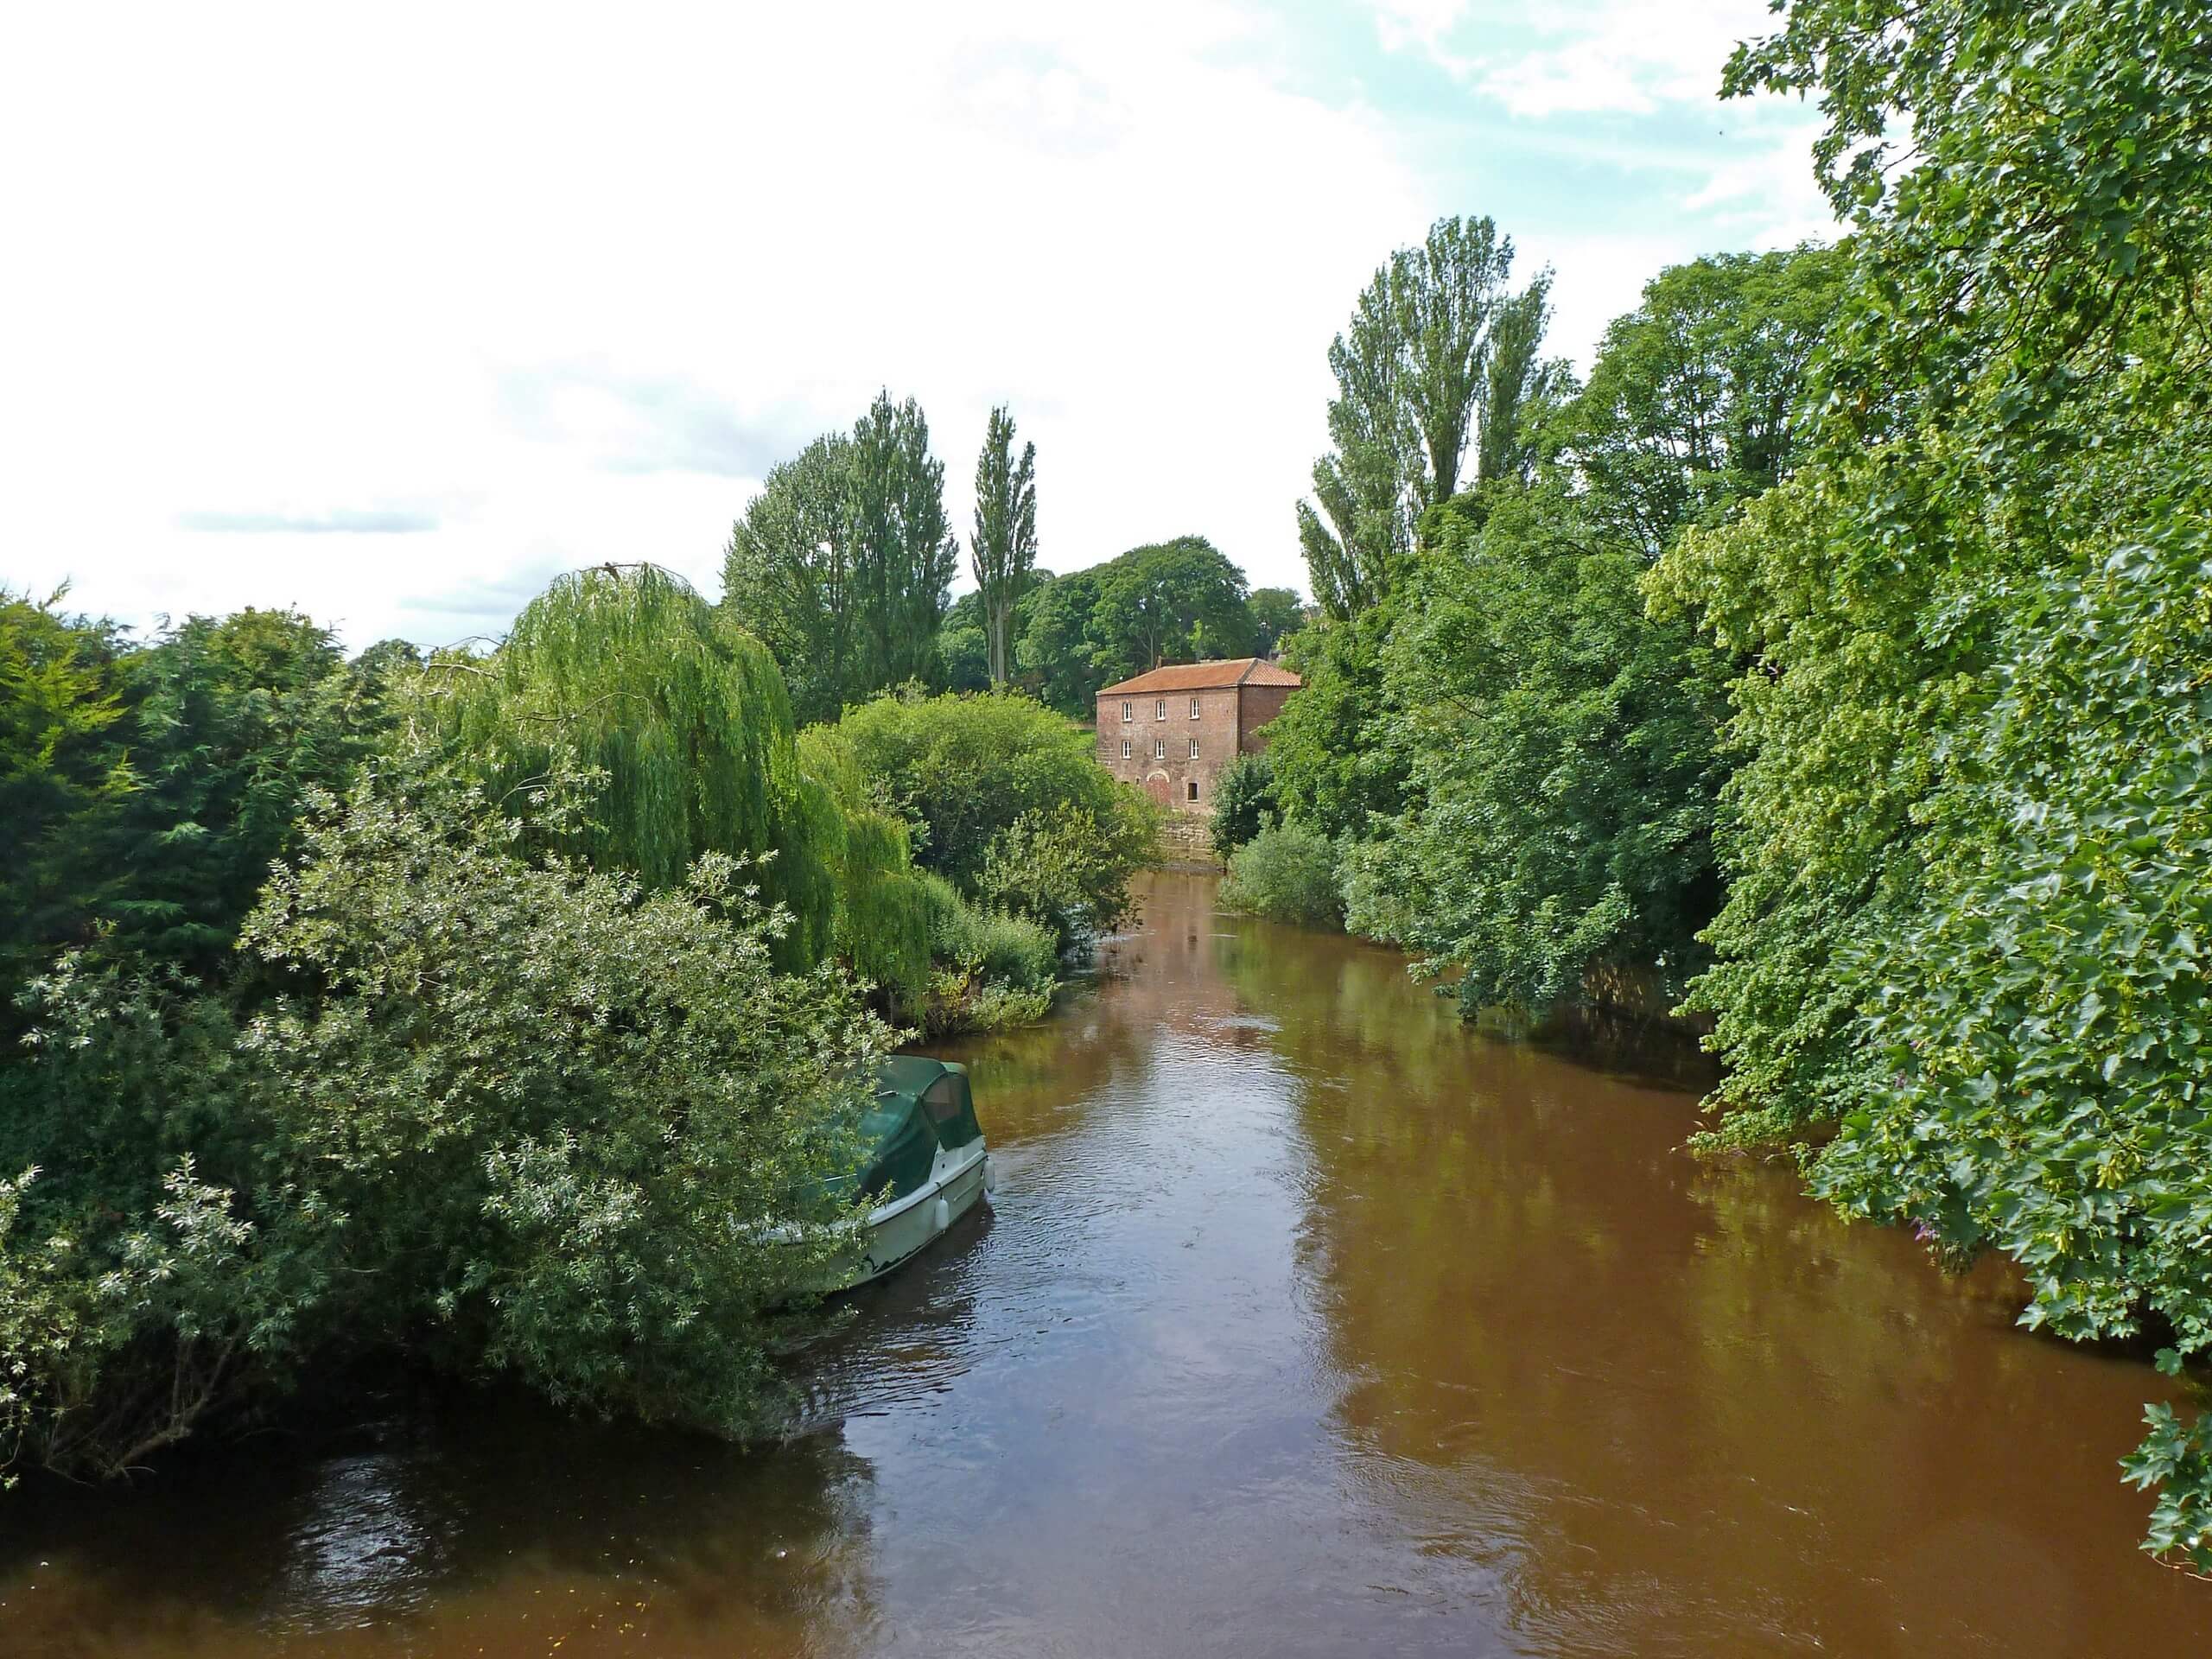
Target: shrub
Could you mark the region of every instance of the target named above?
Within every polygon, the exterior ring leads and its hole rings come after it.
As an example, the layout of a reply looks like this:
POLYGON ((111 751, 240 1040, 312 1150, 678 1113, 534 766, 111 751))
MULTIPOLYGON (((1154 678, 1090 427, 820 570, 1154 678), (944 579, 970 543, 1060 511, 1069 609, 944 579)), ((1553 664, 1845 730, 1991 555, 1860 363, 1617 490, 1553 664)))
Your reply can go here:
POLYGON ((907 822, 917 866, 947 877, 964 894, 1031 915, 1069 938, 1075 925, 1110 926, 1126 912, 1128 879, 1151 853, 1156 811, 1141 793, 1116 780, 1096 763, 1094 738, 1074 722, 1016 692, 970 696, 887 695, 849 710, 834 729, 874 794, 907 822))
MULTIPOLYGON (((323 795, 302 833, 303 857, 274 874, 241 939, 279 995, 249 1015, 184 977, 77 953, 33 987, 34 1046, 0 1084, 0 1467, 24 1457, 65 1470, 108 1475, 291 1380, 303 1363, 373 1345, 410 1348, 463 1374, 509 1373, 556 1401, 729 1430, 755 1422, 778 1387, 767 1361, 768 1312, 842 1243, 829 1228, 819 1247, 777 1243, 765 1231, 842 1162, 843 1137, 886 1036, 842 972, 778 973, 770 952, 788 917, 758 903, 737 861, 709 853, 682 887, 645 893, 635 879, 521 852, 536 839, 462 781, 395 765, 340 806, 323 795)), ((538 792, 528 798, 557 841, 575 810, 538 792)))
POLYGON ((1217 855, 1226 860, 1281 815, 1274 788, 1273 763, 1266 752, 1238 754, 1221 771, 1214 786, 1214 809, 1211 829, 1212 846, 1217 855))
POLYGON ((1231 857, 1229 876, 1220 891, 1221 901, 1227 906, 1274 919, 1313 927, 1341 928, 1343 921, 1343 900, 1336 868, 1335 849, 1323 835, 1300 824, 1287 823, 1266 827, 1231 857))
POLYGON ((930 1001, 917 1012, 924 1029, 934 1033, 1028 1023, 1045 1015, 1058 985, 1058 953, 1052 931, 1027 918, 970 906, 944 879, 925 874, 918 877, 930 908, 931 955, 938 965, 930 1001))

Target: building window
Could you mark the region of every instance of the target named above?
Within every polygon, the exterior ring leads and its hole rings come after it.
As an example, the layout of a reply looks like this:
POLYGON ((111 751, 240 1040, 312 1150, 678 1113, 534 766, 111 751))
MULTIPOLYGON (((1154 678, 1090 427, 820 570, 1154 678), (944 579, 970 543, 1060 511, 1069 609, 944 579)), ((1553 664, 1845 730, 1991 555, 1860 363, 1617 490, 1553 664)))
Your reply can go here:
POLYGON ((1190 718, 1196 721, 1201 717, 1201 705, 1199 697, 1194 696, 1190 701, 1190 718))
POLYGON ((1121 717, 1124 723, 1133 721, 1133 701, 1126 699, 1122 702, 1121 709, 1121 717))
POLYGON ((1190 759, 1196 760, 1199 758, 1199 741, 1194 737, 1190 740, 1190 759))
POLYGON ((1155 700, 1155 719, 1163 721, 1166 718, 1166 700, 1163 698, 1155 700))
POLYGON ((1122 758, 1126 760, 1132 757, 1132 741, 1126 737, 1122 741, 1121 747, 1122 758))
POLYGON ((1187 782, 1187 800, 1195 803, 1199 799, 1199 784, 1195 779, 1187 782))
POLYGON ((1166 742, 1164 739, 1155 739, 1154 759, 1163 760, 1166 757, 1166 742))

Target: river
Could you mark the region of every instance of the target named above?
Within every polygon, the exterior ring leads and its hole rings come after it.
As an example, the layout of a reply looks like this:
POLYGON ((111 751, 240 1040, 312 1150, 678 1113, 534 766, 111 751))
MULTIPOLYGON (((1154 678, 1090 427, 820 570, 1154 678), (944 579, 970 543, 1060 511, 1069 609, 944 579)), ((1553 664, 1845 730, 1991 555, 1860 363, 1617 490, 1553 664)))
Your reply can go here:
POLYGON ((1143 923, 1045 1026, 938 1050, 969 1061, 1001 1175, 995 1205, 856 1304, 851 1325, 796 1357, 811 1430, 786 1446, 748 1451, 480 1398, 398 1409, 318 1456, 254 1445, 126 1496, 23 1491, 0 1500, 0 1653, 48 1659, 292 1656, 1285 1655, 2177 1655, 2212 1651, 2212 1587, 2150 1563, 2135 1548, 2149 1502, 2117 1478, 2146 1399, 2179 1397, 2139 1357, 2082 1352, 2015 1329, 2018 1291, 1999 1263, 1947 1279, 1901 1234, 1841 1225, 1775 1167, 1700 1163, 1678 1149, 1695 1122, 1695 1088, 1585 1065, 1462 1028, 1389 951, 1219 913, 1206 877, 1148 877, 1143 923))

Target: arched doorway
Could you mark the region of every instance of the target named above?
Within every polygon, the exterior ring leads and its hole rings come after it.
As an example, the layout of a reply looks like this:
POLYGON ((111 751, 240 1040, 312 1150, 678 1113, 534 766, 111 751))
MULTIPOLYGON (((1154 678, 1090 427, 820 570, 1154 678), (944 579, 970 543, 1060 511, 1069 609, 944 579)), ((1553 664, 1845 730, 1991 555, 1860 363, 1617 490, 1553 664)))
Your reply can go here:
POLYGON ((1147 793, 1154 804, 1163 808, 1170 806, 1172 789, 1171 782, 1166 771, 1154 770, 1146 777, 1143 785, 1147 793))

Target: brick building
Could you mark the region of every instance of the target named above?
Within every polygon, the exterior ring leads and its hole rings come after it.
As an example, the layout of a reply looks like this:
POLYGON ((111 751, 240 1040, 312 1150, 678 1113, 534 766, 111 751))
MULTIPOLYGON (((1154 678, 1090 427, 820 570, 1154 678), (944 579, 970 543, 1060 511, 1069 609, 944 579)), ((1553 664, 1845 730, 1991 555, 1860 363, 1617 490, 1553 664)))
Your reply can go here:
POLYGON ((1102 690, 1097 700, 1097 758, 1114 775, 1146 790, 1154 801, 1184 813, 1211 814, 1214 780, 1232 756, 1266 747, 1265 728, 1301 683, 1297 676, 1262 659, 1249 658, 1158 668, 1102 690))

